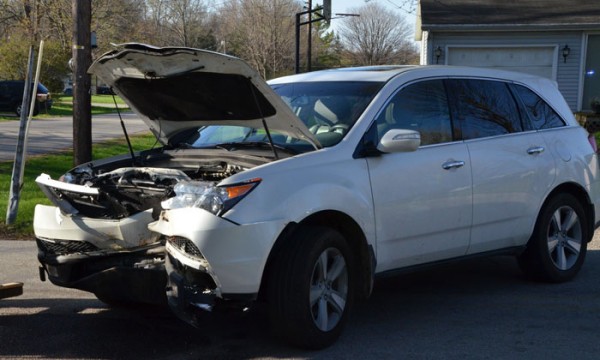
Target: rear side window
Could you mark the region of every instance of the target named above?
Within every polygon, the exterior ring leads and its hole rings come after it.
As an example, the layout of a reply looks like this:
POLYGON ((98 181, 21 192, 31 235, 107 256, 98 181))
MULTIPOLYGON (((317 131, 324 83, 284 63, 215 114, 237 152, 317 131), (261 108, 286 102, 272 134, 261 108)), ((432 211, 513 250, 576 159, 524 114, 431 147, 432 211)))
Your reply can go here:
POLYGON ((421 145, 427 145, 448 142, 452 141, 452 128, 445 89, 442 80, 429 80, 409 85, 395 94, 377 118, 378 135, 380 139, 389 129, 406 129, 419 131, 421 137, 421 145))
POLYGON ((458 79, 447 80, 454 121, 458 120, 462 134, 464 140, 508 134, 523 131, 521 120, 515 100, 506 83, 492 80, 458 79))
POLYGON ((565 126, 564 120, 541 98, 535 93, 522 85, 511 85, 522 102, 529 118, 535 130, 554 128, 565 126))

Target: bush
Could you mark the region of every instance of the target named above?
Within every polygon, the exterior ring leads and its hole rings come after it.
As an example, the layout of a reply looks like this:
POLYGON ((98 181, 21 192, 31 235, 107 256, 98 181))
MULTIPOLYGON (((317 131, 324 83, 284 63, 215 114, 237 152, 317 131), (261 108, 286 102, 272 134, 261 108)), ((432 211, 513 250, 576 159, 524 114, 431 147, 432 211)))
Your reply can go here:
MULTIPOLYGON (((63 86, 63 79, 67 77, 70 72, 68 65, 68 61, 71 56, 70 49, 65 49, 56 41, 51 40, 44 43, 44 50, 40 77, 40 81, 52 92, 62 92, 63 86)), ((29 51, 29 41, 23 39, 18 36, 12 36, 6 41, 0 43, 0 79, 7 80, 25 80, 27 69, 27 59, 29 51)), ((36 62, 39 49, 37 43, 35 47, 36 62)))

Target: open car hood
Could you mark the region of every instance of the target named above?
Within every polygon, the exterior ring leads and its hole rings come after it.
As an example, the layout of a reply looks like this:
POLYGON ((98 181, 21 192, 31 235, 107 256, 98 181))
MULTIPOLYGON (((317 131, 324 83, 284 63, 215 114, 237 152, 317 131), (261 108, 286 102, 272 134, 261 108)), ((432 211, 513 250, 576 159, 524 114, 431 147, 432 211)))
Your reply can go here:
POLYGON ((122 44, 116 49, 101 56, 90 67, 89 72, 99 77, 108 85, 147 123, 151 130, 165 145, 170 137, 184 129, 206 125, 236 125, 257 128, 264 128, 263 119, 270 131, 276 131, 285 135, 308 141, 319 148, 318 141, 305 125, 291 110, 287 105, 246 62, 238 58, 205 50, 180 47, 171 47, 159 48, 137 43, 122 44))

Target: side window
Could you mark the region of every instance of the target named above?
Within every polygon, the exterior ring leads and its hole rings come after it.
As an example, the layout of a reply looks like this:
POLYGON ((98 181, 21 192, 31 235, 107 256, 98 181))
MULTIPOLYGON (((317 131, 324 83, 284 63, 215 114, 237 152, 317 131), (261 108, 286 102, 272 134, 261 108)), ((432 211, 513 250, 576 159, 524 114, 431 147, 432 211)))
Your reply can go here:
POLYGON ((525 87, 520 85, 511 85, 522 102, 529 118, 535 130, 554 128, 565 126, 564 120, 541 98, 537 94, 525 87))
POLYGON ((524 131, 516 103, 506 83, 500 81, 465 79, 448 80, 449 92, 453 96, 451 101, 454 120, 459 120, 463 140, 507 134, 524 131))
POLYGON ((427 145, 452 141, 452 129, 445 89, 442 80, 429 80, 410 85, 396 93, 377 118, 377 126, 379 139, 390 129, 406 129, 419 131, 421 135, 421 145, 427 145))

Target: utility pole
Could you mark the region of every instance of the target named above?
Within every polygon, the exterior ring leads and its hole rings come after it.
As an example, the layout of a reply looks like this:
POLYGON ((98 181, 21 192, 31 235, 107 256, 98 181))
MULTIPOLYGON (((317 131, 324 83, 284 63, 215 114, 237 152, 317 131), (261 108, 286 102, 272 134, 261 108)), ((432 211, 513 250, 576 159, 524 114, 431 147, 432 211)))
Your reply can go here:
POLYGON ((308 0, 307 3, 308 9, 302 12, 296 13, 295 40, 295 73, 300 73, 300 29, 302 25, 308 25, 307 59, 307 71, 311 71, 312 41, 312 23, 324 20, 329 23, 331 16, 331 0, 323 0, 323 6, 312 10, 312 0, 308 0), (308 19, 302 23, 302 15, 308 15, 308 19), (314 20, 312 15, 315 14, 316 18, 314 20))
POLYGON ((73 60, 73 98, 73 161, 75 166, 92 160, 91 107, 91 76, 86 73, 91 64, 91 0, 72 0, 73 32, 72 58, 73 60))

